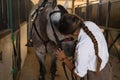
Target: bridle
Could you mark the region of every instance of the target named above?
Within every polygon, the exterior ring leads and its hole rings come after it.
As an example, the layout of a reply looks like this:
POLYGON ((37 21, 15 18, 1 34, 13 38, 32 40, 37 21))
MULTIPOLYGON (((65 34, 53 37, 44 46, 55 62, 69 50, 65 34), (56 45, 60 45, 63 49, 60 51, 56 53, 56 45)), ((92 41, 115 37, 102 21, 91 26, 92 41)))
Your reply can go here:
MULTIPOLYGON (((59 40, 59 39, 56 33, 52 22, 51 17, 54 13, 61 13, 61 11, 54 11, 49 14, 50 22, 53 32, 53 34, 55 38, 57 43, 57 47, 61 49, 63 49, 62 44, 62 42, 67 41, 65 42, 70 41, 74 41, 74 38, 71 37, 62 39, 63 40, 59 40)), ((68 77, 66 69, 65 64, 63 61, 62 64, 65 74, 67 80, 69 80, 69 77, 68 77)), ((77 79, 71 72, 72 80, 77 80, 77 79)), ((74 43, 76 44, 76 40, 74 43)), ((73 57, 74 59, 74 55, 72 55, 73 57)), ((73 62, 74 64, 74 61, 73 62)))

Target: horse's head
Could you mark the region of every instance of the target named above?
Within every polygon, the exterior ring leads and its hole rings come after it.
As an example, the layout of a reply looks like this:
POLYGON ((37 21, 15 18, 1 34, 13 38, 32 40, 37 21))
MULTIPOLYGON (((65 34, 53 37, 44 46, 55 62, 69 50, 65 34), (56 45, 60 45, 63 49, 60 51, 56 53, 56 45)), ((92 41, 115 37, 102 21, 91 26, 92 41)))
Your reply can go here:
POLYGON ((58 30, 58 26, 57 28, 59 21, 64 14, 68 13, 66 9, 62 6, 61 5, 57 5, 53 10, 52 9, 49 15, 49 18, 48 19, 50 20, 48 26, 50 25, 52 26, 47 28, 48 36, 49 38, 57 44, 59 44, 60 41, 60 45, 61 47, 65 52, 67 56, 73 56, 73 55, 75 48, 75 44, 72 38, 71 40, 70 37, 68 40, 67 36, 62 35, 58 30))
MULTIPOLYGON (((35 20, 35 22, 36 26, 41 38, 43 38, 43 40, 47 40, 49 39, 57 44, 62 40, 62 47, 66 52, 67 54, 68 52, 68 56, 72 55, 69 53, 72 52, 73 54, 75 44, 71 41, 64 42, 63 38, 64 40, 67 36, 62 35, 58 30, 57 28, 59 21, 64 14, 68 13, 67 11, 63 6, 59 5, 56 4, 56 0, 53 0, 53 3, 49 2, 46 3, 47 0, 46 0, 39 6, 41 7, 36 10, 38 10, 37 14, 38 12, 38 16, 36 13, 37 16, 35 20), (56 37, 57 35, 57 39, 56 37)), ((38 35, 35 36, 34 34, 35 38, 33 38, 34 42, 37 40, 39 40, 41 39, 36 39, 36 37, 38 38, 38 35)), ((34 13, 36 11, 35 9, 34 13)), ((67 1, 69 0, 65 0, 67 1)), ((32 14, 34 14, 33 12, 32 14)))
MULTIPOLYGON (((66 14, 64 13, 69 13, 67 11, 63 6, 59 5, 54 5, 54 6, 54 8, 53 8, 53 4, 52 5, 52 9, 51 7, 50 12, 47 18, 48 22, 48 26, 50 27, 47 27, 47 32, 49 39, 53 41, 57 44, 56 38, 54 34, 56 34, 59 40, 63 39, 66 37, 60 33, 57 28, 58 23, 62 15, 66 14), (54 29, 54 30, 53 31, 53 29, 54 29)), ((55 4, 56 2, 56 0, 53 0, 53 2, 55 4)), ((67 1, 68 1, 69 0, 67 0, 67 1)), ((66 4, 66 3, 65 2, 65 4, 66 4)))

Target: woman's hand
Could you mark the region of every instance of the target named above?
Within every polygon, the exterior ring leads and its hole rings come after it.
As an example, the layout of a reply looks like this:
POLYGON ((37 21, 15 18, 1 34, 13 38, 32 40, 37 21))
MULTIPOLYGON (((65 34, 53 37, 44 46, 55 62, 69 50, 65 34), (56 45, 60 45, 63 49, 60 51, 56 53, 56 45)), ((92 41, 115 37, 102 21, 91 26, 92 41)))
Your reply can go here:
POLYGON ((72 62, 68 59, 63 50, 59 49, 58 49, 56 53, 56 55, 57 59, 58 59, 66 64, 66 65, 70 70, 72 73, 74 69, 74 66, 72 62))
POLYGON ((56 53, 56 56, 58 60, 63 61, 64 61, 65 58, 67 58, 63 50, 59 49, 58 49, 56 53))

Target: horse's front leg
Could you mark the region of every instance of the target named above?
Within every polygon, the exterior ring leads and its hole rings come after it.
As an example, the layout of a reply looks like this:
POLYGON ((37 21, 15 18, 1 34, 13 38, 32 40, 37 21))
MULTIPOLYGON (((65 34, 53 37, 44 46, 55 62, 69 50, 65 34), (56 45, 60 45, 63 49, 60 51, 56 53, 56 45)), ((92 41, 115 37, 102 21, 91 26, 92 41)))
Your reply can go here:
POLYGON ((49 42, 47 47, 48 51, 48 52, 51 56, 51 63, 50 70, 51 76, 51 80, 54 80, 57 69, 56 60, 57 60, 56 56, 55 52, 56 53, 57 48, 55 43, 53 42, 49 42))
POLYGON ((51 69, 50 67, 51 75, 51 80, 54 80, 55 76, 57 70, 56 59, 55 55, 52 56, 51 65, 51 69))
POLYGON ((39 80, 45 80, 46 69, 45 66, 44 61, 45 63, 45 58, 46 54, 38 51, 36 51, 36 53, 40 66, 40 75, 39 80))
POLYGON ((46 70, 44 65, 42 61, 39 60, 40 68, 40 78, 38 79, 42 80, 46 80, 45 79, 46 70))

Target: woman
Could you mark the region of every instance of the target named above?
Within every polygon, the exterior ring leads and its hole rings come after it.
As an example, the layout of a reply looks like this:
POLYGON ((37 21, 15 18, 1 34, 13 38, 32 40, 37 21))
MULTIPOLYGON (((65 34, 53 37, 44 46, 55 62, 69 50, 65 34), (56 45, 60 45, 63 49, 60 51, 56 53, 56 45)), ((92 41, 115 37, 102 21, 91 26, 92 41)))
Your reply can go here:
POLYGON ((112 73, 108 62, 109 60, 109 56, 106 42, 103 34, 98 26, 94 23, 90 21, 84 21, 79 17, 75 15, 66 13, 66 14, 62 16, 59 22, 58 29, 59 30, 61 34, 68 36, 75 36, 77 35, 78 42, 76 48, 76 59, 75 64, 72 64, 70 60, 68 59, 64 53, 64 51, 59 49, 58 51, 57 49, 56 56, 57 58, 65 63, 70 70, 76 75, 82 78, 83 77, 87 74, 88 74, 88 80, 112 80, 111 75, 112 77, 111 73, 112 73))

